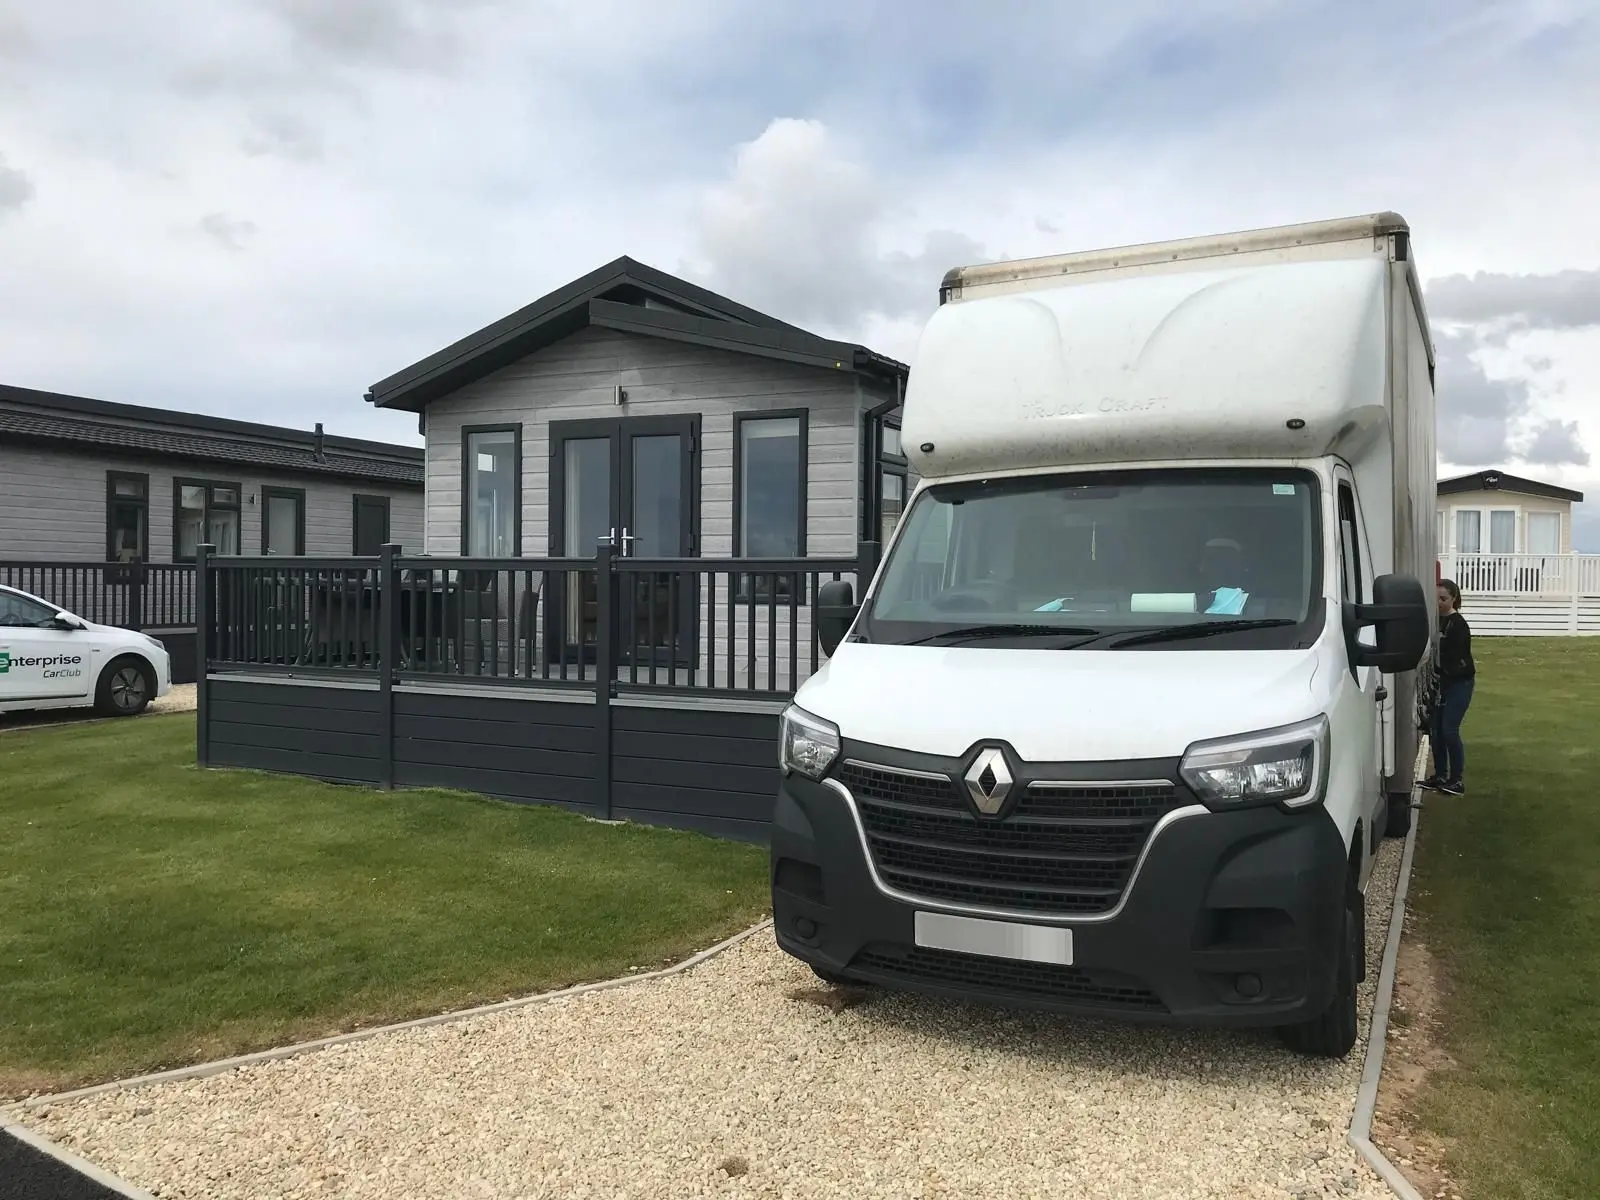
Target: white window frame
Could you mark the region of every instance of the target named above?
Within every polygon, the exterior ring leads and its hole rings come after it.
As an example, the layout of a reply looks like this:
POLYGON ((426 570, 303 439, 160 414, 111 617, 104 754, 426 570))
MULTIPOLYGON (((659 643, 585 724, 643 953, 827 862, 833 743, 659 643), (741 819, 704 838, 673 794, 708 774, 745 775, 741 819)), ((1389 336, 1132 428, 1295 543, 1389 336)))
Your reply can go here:
MULTIPOLYGON (((1452 555, 1467 553, 1513 555, 1525 553, 1525 511, 1521 506, 1507 505, 1453 505, 1449 507, 1445 528, 1449 539, 1448 550, 1452 555), (1492 513, 1509 512, 1513 514, 1513 544, 1510 550, 1492 550, 1492 513), (1458 514, 1462 512, 1473 512, 1478 514, 1480 547, 1477 551, 1467 551, 1462 549, 1459 543, 1458 514)), ((1441 545, 1441 555, 1445 550, 1445 546, 1441 545)))

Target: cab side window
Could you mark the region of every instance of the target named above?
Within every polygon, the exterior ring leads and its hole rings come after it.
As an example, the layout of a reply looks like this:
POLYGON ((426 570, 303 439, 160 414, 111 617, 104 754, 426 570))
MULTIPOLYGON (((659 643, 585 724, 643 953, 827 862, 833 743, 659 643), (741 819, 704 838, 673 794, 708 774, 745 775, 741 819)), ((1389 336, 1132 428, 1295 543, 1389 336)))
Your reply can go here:
POLYGON ((0 627, 46 628, 50 626, 55 616, 55 610, 32 599, 5 592, 0 592, 0 627))
POLYGON ((1341 482, 1338 487, 1337 503, 1338 507, 1340 572, 1342 600, 1358 604, 1367 603, 1363 578, 1363 568, 1354 494, 1349 485, 1341 482))

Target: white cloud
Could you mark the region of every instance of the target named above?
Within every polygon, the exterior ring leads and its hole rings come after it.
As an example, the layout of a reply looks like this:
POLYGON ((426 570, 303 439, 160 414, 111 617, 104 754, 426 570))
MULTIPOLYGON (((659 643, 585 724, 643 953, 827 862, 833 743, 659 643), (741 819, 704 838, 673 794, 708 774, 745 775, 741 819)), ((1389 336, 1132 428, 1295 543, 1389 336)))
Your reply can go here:
POLYGON ((981 259, 983 248, 963 234, 940 229, 909 237, 917 249, 900 249, 909 215, 894 203, 889 181, 866 165, 861 154, 816 120, 781 119, 773 121, 758 138, 738 148, 729 180, 708 189, 693 230, 698 257, 690 269, 707 286, 802 326, 851 337, 865 319, 897 320, 930 308, 941 275, 949 266, 981 259))

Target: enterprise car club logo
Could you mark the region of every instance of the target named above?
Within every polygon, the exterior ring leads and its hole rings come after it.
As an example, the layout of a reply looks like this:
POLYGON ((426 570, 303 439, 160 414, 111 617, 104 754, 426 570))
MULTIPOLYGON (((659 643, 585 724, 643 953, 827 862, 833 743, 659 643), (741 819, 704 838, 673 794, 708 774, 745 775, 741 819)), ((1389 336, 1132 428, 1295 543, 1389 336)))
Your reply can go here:
POLYGON ((11 664, 11 657, 9 651, 0 650, 0 674, 9 672, 11 664))

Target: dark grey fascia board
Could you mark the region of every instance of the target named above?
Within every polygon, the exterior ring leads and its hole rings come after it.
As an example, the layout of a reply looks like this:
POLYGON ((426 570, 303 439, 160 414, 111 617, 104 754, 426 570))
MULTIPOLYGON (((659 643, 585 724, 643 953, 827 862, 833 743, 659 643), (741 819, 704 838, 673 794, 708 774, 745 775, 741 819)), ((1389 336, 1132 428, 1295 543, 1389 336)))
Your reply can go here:
POLYGON ((362 469, 359 459, 346 466, 337 463, 301 464, 276 462, 250 455, 247 443, 236 453, 211 453, 191 449, 151 448, 27 431, 6 431, 2 434, 7 441, 60 451, 64 454, 119 461, 191 463, 233 467, 298 479, 322 479, 361 483, 380 489, 421 491, 425 485, 423 464, 416 462, 414 474, 403 476, 362 469))
MULTIPOLYGON (((590 302, 613 303, 599 298, 628 287, 700 316, 623 304, 636 312, 704 320, 730 332, 749 329, 804 342, 807 353, 825 339, 624 256, 490 324, 370 386, 364 398, 377 407, 420 412, 427 403, 584 327, 589 315, 578 311, 590 302)), ((904 366, 854 347, 845 359, 866 372, 904 370, 904 366)))
POLYGON ((1476 491, 1499 491, 1547 499, 1561 500, 1582 504, 1584 496, 1583 492, 1518 476, 1495 469, 1486 469, 1481 471, 1438 481, 1436 491, 1440 496, 1461 494, 1476 491))
MULTIPOLYGON (((0 384, 0 405, 110 418, 158 430, 193 430, 272 440, 315 448, 315 432, 291 428, 95 399, 73 395, 0 384)), ((324 434, 323 447, 395 461, 422 464, 425 453, 424 448, 324 434)))

